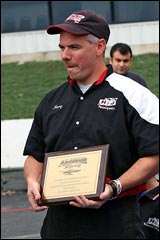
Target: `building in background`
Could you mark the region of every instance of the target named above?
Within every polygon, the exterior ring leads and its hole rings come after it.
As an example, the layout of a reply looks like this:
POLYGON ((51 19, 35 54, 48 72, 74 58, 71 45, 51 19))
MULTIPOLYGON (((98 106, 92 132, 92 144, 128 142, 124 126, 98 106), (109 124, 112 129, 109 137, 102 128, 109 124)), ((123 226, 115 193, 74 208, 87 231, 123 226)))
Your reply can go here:
POLYGON ((138 54, 150 51, 154 52, 158 51, 159 32, 159 1, 1 1, 1 44, 2 48, 1 55, 2 63, 16 61, 23 61, 59 59, 58 38, 60 36, 48 36, 46 33, 46 29, 49 25, 62 23, 73 11, 85 9, 90 9, 104 16, 111 28, 111 36, 107 46, 110 47, 117 42, 125 42, 132 46, 133 52, 138 54))
POLYGON ((159 1, 1 1, 1 32, 3 33, 28 31, 45 30, 48 25, 55 24, 59 24, 66 18, 74 11, 85 9, 89 9, 97 12, 106 18, 109 24, 129 23, 138 22, 155 21, 159 20, 159 1))

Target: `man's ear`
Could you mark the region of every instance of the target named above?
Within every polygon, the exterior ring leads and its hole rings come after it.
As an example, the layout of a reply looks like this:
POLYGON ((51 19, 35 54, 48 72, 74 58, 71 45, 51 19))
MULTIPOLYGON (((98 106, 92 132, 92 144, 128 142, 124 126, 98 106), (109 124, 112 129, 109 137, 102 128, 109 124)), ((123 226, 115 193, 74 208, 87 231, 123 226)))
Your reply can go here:
POLYGON ((103 39, 99 39, 97 43, 97 50, 96 48, 97 52, 97 56, 98 56, 102 55, 105 50, 106 46, 106 42, 105 39, 101 38, 103 39))

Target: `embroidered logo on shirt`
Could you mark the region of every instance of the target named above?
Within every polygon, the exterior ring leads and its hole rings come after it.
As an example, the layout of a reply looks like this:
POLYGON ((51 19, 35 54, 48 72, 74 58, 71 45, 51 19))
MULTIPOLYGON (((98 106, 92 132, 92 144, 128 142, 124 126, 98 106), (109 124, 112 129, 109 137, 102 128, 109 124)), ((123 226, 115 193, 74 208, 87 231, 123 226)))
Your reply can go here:
POLYGON ((154 217, 155 218, 149 218, 147 222, 144 222, 144 225, 148 227, 156 229, 158 232, 159 230, 159 219, 154 217))
POLYGON ((62 109, 63 106, 61 105, 57 106, 59 105, 56 105, 52 108, 53 110, 58 109, 62 109))
POLYGON ((100 99, 98 105, 99 108, 109 110, 115 110, 115 108, 117 101, 118 98, 103 98, 105 99, 100 99))

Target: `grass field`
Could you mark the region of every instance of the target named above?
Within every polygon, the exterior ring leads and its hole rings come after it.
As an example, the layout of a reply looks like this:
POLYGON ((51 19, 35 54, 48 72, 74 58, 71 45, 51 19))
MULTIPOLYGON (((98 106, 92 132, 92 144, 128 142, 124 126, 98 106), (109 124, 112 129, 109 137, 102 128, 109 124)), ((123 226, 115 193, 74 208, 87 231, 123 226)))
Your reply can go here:
MULTIPOLYGON (((67 73, 61 61, 49 61, 47 62, 30 62, 22 64, 21 65, 17 63, 3 64, 1 66, 1 77, 2 81, 1 86, 2 91, 1 96, 1 120, 12 119, 29 118, 33 118, 34 112, 36 107, 44 95, 49 91, 54 88, 58 86, 65 81, 66 81, 67 73)), ((151 91, 159 97, 159 54, 142 54, 144 55, 133 56, 133 64, 131 70, 136 72, 143 76, 146 80, 147 84, 151 91)), ((106 64, 108 61, 106 58, 106 64)))

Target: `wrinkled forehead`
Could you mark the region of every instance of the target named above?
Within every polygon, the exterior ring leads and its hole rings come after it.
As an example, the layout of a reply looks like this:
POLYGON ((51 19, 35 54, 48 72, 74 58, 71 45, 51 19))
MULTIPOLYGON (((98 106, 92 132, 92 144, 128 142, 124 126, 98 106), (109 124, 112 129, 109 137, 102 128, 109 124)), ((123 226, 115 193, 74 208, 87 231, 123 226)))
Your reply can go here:
POLYGON ((131 53, 128 51, 127 53, 123 54, 118 50, 116 50, 115 52, 114 50, 113 56, 114 58, 125 59, 131 59, 131 53))

